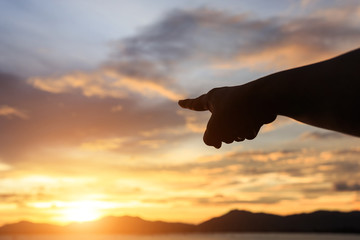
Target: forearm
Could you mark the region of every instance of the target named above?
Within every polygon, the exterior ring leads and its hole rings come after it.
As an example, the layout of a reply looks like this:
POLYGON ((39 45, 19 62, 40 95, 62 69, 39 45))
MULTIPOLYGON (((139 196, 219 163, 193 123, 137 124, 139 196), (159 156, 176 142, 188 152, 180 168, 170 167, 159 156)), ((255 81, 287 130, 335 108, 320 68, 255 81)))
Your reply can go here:
POLYGON ((273 74, 249 83, 251 87, 262 99, 267 112, 269 108, 277 115, 282 115, 287 116, 310 125, 333 130, 353 135, 360 136, 360 49, 354 51, 330 60, 273 74))

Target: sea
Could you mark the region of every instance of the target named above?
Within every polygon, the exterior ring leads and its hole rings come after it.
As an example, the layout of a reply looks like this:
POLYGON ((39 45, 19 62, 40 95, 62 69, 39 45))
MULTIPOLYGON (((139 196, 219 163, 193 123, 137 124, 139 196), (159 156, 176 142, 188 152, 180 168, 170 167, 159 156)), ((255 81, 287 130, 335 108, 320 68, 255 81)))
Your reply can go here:
POLYGON ((255 233, 228 233, 224 234, 180 234, 158 235, 146 235, 142 236, 126 235, 65 235, 61 236, 53 235, 23 235, 5 236, 7 235, 0 236, 0 240, 360 240, 360 234, 301 234, 269 233, 261 234, 255 233))

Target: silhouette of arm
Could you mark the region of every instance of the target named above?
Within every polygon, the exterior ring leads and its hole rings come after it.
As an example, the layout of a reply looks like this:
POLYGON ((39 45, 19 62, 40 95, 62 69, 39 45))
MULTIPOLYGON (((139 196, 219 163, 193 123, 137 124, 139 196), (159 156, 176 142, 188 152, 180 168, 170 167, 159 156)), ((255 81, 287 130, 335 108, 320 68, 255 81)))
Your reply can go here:
POLYGON ((178 101, 181 107, 197 111, 209 110, 212 114, 209 120, 204 136, 204 142, 208 145, 220 148, 222 142, 229 143, 246 139, 252 139, 256 137, 262 125, 275 121, 277 115, 283 115, 313 126, 324 128, 360 137, 360 48, 343 55, 321 62, 272 74, 240 86, 216 88, 194 99, 187 99, 178 101))

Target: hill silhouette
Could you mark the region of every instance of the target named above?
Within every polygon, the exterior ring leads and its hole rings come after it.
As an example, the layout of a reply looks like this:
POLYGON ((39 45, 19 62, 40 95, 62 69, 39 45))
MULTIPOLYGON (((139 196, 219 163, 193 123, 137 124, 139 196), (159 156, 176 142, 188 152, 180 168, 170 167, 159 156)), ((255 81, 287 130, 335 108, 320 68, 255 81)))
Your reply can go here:
POLYGON ((305 232, 360 233, 360 211, 347 212, 327 211, 317 211, 315 212, 282 216, 264 213, 254 213, 247 211, 233 210, 223 215, 213 218, 197 225, 192 224, 157 221, 149 221, 136 217, 125 216, 121 217, 106 217, 96 221, 80 223, 72 223, 66 226, 60 226, 48 224, 33 223, 24 221, 17 223, 3 225, 0 229, 0 234, 72 234, 76 233, 97 234, 157 234, 180 233, 186 233, 245 232, 305 232))
POLYGON ((76 233, 80 233, 87 232, 85 233, 118 234, 148 234, 175 233, 192 232, 195 226, 191 224, 179 223, 172 223, 160 221, 147 221, 137 217, 124 216, 122 217, 106 217, 97 221, 80 223, 73 223, 65 227, 65 232, 76 233))
POLYGON ((346 233, 344 232, 360 233, 360 212, 358 211, 349 212, 325 211, 318 211, 306 214, 299 214, 284 216, 262 213, 254 213, 246 211, 233 210, 224 215, 211 219, 202 223, 197 226, 197 231, 202 232, 339 232, 346 233))

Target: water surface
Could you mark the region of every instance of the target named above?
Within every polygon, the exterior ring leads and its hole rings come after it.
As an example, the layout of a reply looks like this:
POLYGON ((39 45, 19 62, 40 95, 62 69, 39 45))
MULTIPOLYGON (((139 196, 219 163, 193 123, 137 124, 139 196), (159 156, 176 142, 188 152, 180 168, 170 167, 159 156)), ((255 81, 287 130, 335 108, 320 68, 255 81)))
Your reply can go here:
POLYGON ((180 234, 158 235, 135 236, 133 235, 67 235, 63 236, 49 235, 34 235, 0 236, 0 240, 360 240, 360 235, 354 234, 294 234, 272 233, 227 233, 225 234, 180 234))

